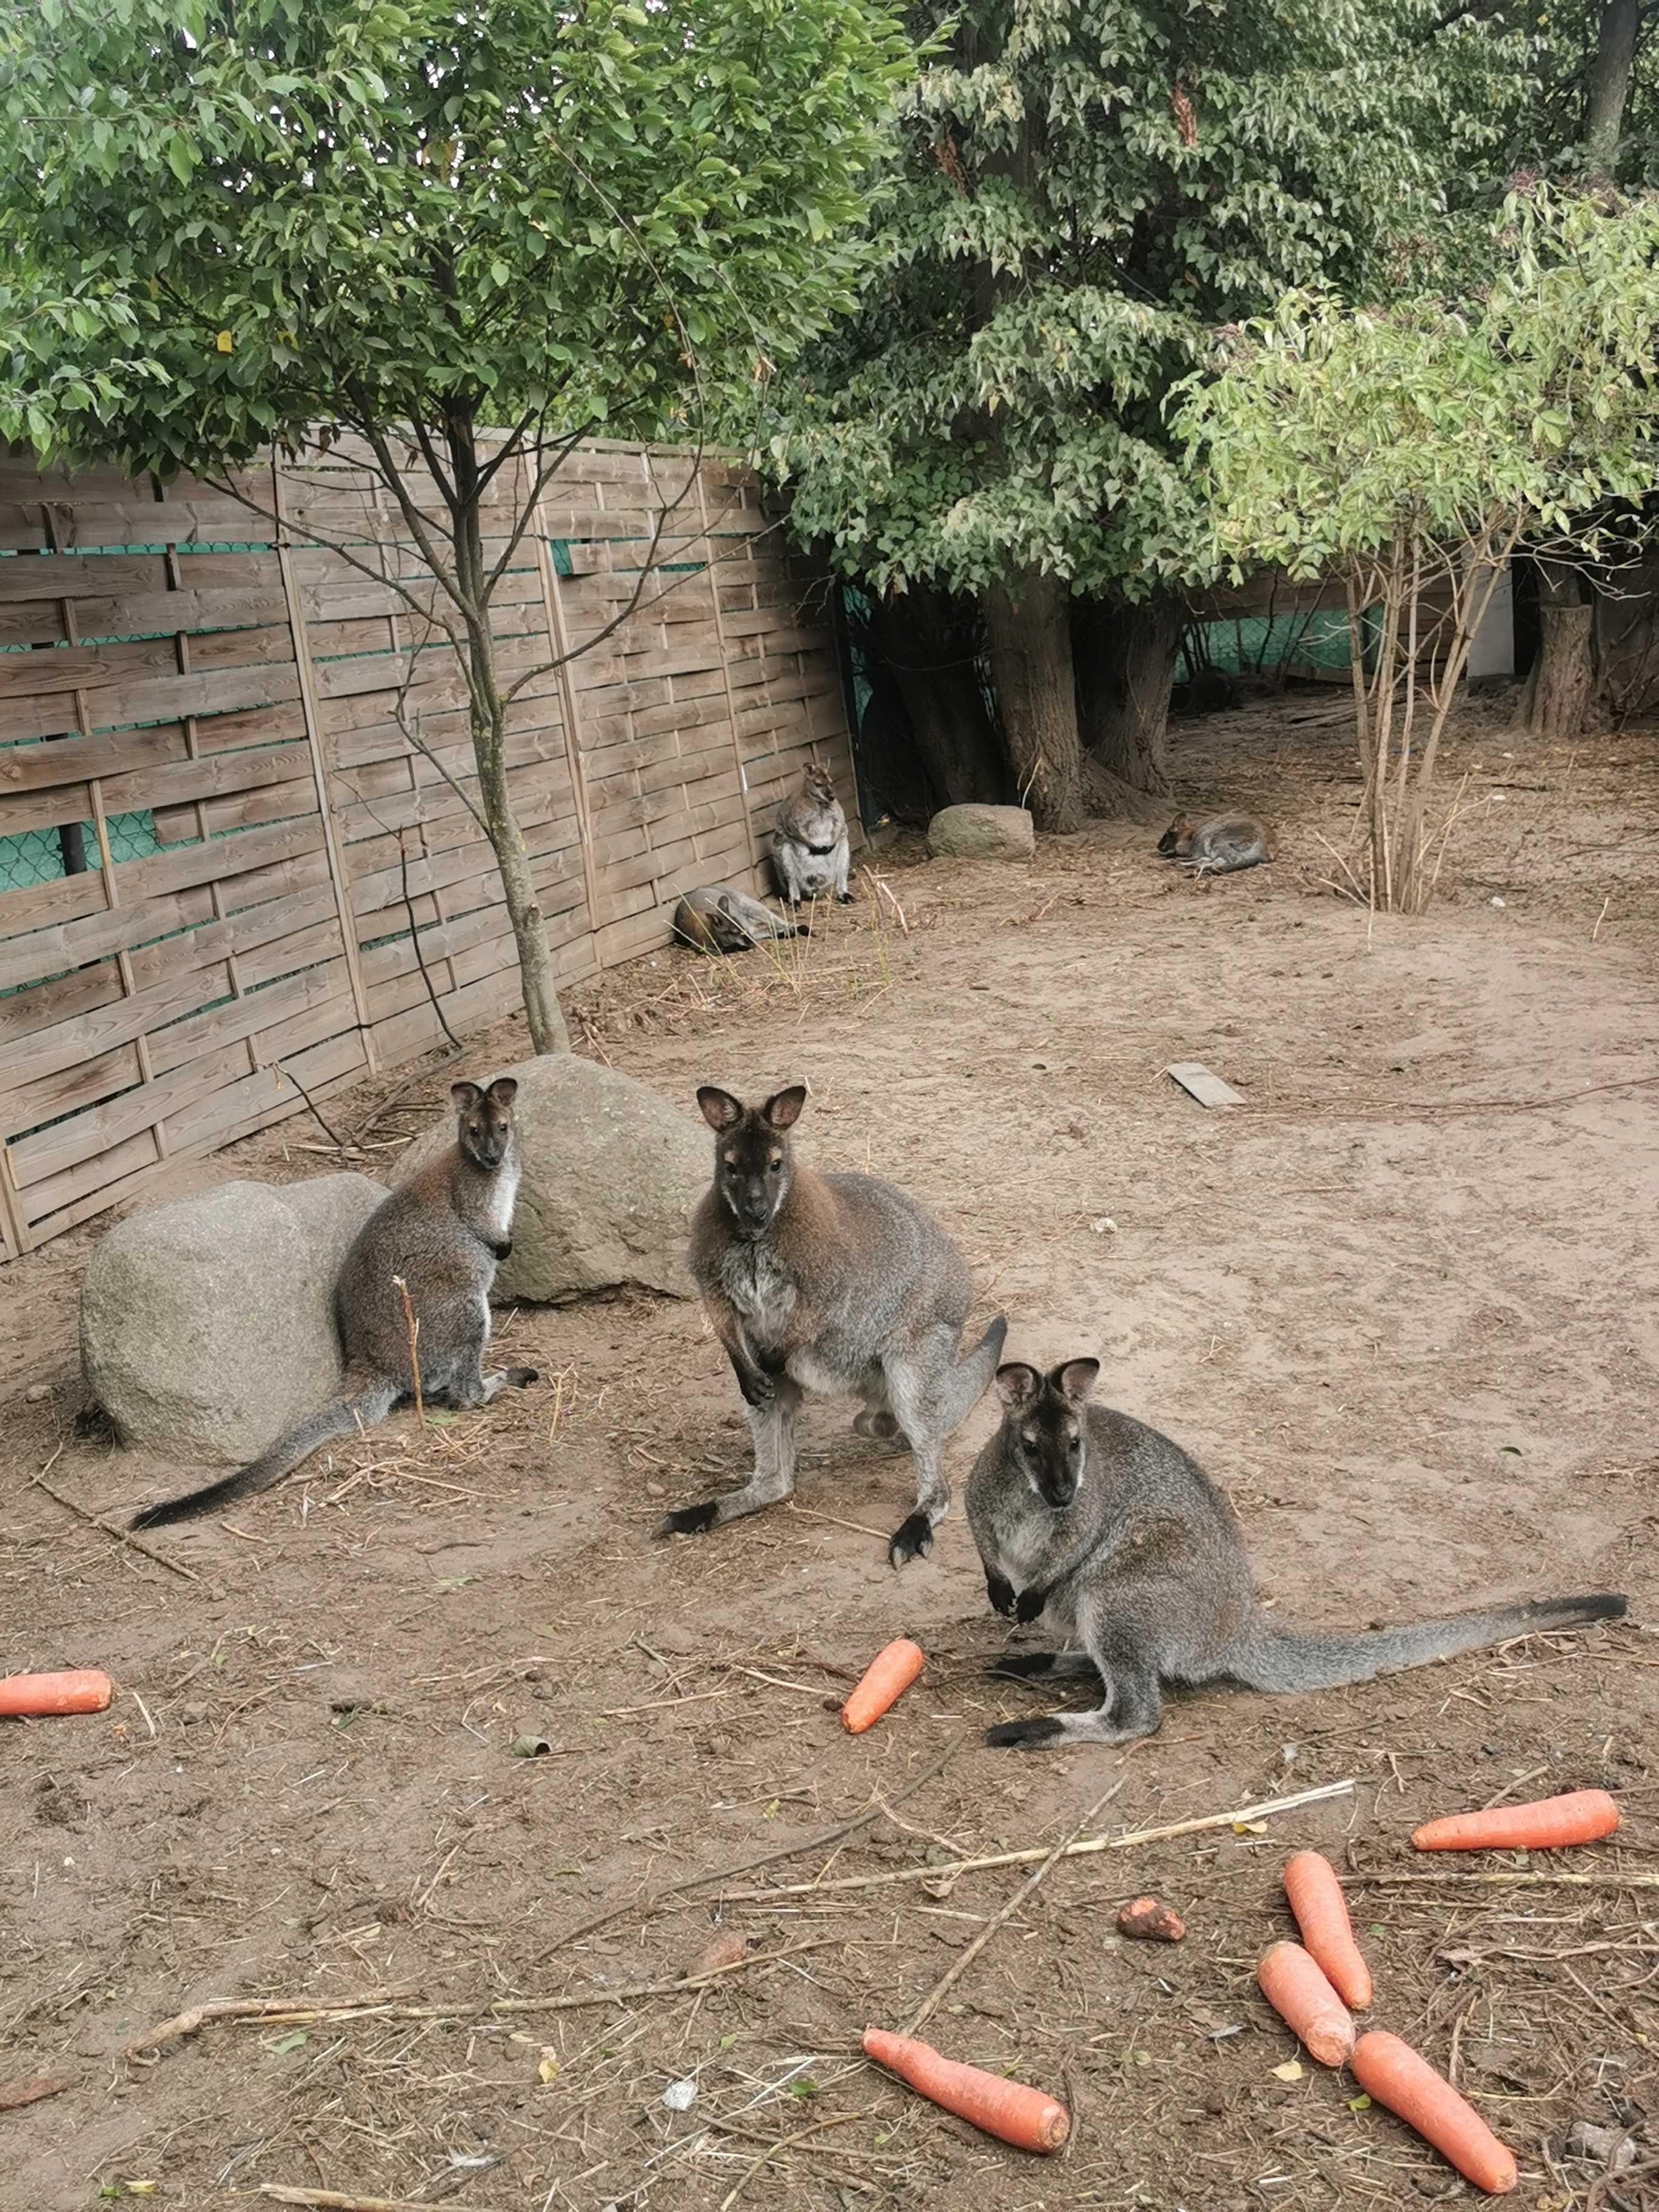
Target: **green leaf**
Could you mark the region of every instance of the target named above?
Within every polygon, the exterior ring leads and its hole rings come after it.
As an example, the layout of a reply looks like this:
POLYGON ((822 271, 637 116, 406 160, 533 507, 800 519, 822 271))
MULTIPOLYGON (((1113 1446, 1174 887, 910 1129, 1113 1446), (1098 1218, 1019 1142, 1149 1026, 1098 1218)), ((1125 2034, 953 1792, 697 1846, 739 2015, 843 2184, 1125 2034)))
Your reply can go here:
POLYGON ((274 2040, 267 2046, 273 2055, 286 2055, 307 2045, 310 2039, 307 2030, 296 2028, 274 2040))

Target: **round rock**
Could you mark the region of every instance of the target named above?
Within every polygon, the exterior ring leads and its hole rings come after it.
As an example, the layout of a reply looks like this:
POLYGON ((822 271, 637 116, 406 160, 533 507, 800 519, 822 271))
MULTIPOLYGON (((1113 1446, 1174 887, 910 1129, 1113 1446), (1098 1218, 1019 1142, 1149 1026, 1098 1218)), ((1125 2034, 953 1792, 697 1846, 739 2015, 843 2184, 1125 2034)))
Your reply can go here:
POLYGON ((1021 806, 961 804, 946 807, 931 817, 927 832, 929 852, 936 857, 1029 860, 1034 854, 1034 827, 1031 815, 1021 806))

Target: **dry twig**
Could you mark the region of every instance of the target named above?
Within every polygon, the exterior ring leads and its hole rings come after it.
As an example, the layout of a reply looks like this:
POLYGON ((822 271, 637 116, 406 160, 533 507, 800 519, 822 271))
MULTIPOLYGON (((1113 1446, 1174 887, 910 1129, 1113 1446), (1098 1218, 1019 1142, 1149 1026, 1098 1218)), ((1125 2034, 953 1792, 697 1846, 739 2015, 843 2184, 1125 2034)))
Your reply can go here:
POLYGON ((204 1578, 186 1565, 167 1557, 125 1528, 86 1508, 48 1483, 46 1475, 59 1454, 55 1453, 46 1468, 31 1478, 33 1486, 40 1487, 60 1505, 122 1545, 138 1553, 172 1572, 194 1583, 201 1583, 204 1578))

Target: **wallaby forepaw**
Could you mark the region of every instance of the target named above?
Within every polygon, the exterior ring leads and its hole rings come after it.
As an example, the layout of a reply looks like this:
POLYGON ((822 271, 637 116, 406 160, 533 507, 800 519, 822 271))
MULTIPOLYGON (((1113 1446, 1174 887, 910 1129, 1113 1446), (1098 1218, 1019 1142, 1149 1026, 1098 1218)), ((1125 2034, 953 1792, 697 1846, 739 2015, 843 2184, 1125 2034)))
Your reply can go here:
POLYGON ((513 1249, 513 1242, 510 1238, 491 1243, 489 1249, 497 1263, 504 1261, 509 1257, 513 1249))
POLYGON ((1006 1618, 1012 1618, 1016 1600, 1016 1595, 1011 1583, 1000 1575, 987 1575, 987 1597, 994 1611, 1006 1618))
POLYGON ((513 1367, 507 1370, 507 1382, 514 1387, 522 1389, 533 1385, 540 1380, 540 1371, 532 1367, 513 1367))
POLYGON ((1051 1746, 1066 1734, 1063 1724, 1058 1718, 1046 1717, 1039 1718, 996 1724, 986 1731, 985 1741, 991 1747, 1036 1749, 1051 1746))
POLYGON ((837 894, 837 903, 844 904, 854 902, 855 896, 848 890, 837 894))
POLYGON ((1048 1594, 1046 1589, 1028 1589, 1018 1595, 1014 1609, 1014 1617, 1020 1625, 1027 1625, 1039 1617, 1046 1607, 1048 1594))
POLYGON ((1005 1679, 1024 1681, 1038 1680, 1054 1670, 1054 1658, 1051 1652, 1025 1654, 1005 1654, 985 1669, 988 1679, 1005 1679))
POLYGON ((710 1500, 696 1505, 670 1510, 655 1532, 659 1540, 678 1535, 694 1535, 707 1534, 715 1524, 719 1512, 718 1502, 710 1500))
POLYGON ((913 1559, 929 1555, 933 1544, 933 1527, 927 1515, 919 1510, 908 1516, 890 1539, 889 1547, 890 1562, 896 1570, 913 1559))

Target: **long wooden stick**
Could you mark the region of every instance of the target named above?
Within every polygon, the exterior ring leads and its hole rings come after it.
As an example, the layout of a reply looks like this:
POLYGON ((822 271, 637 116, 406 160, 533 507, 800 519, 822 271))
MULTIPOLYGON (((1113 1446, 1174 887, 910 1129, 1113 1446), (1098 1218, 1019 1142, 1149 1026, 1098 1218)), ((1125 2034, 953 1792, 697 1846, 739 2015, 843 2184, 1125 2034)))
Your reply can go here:
POLYGON ((376 2007, 411 1993, 407 1987, 380 1987, 337 2000, 309 2001, 302 1998, 258 1998, 209 2001, 187 2009, 122 2046, 121 2057, 133 2057, 173 2039, 191 2036, 213 2021, 246 2019, 289 2021, 298 2017, 314 2019, 376 2007))
MULTIPOLYGON (((1287 1797, 1154 1828, 1129 1832, 1116 1837, 1097 1837, 1066 1844, 1059 1856, 1067 1858, 1097 1855, 1255 1820, 1352 1793, 1355 1782, 1351 1778, 1287 1797)), ((833 1880, 725 1891, 726 1899, 735 1902, 873 1887, 917 1881, 953 1881, 964 1873, 1038 1863, 1048 1855, 1042 1849, 988 1855, 943 1865, 923 1865, 878 1875, 837 1877, 833 1880)))
MULTIPOLYGON (((186 1565, 170 1559, 118 1524, 105 1518, 62 1492, 46 1480, 46 1468, 30 1478, 33 1486, 40 1487, 58 1504, 125 1547, 140 1553, 172 1573, 199 1584, 205 1579, 186 1565)), ((55 1454, 47 1465, 48 1470, 58 1455, 55 1454)))
POLYGON ((400 1294, 407 1328, 414 1396, 418 1426, 425 1427, 421 1376, 417 1354, 419 1322, 414 1312, 405 1278, 394 1275, 392 1279, 400 1294))
POLYGON ((1570 1887, 1614 1892, 1659 1887, 1659 1874, 1614 1875, 1505 1870, 1478 1873, 1400 1873, 1340 1876, 1345 1887, 1393 1887, 1397 1885, 1522 1887, 1570 1887))
POLYGON ((907 2021, 902 2033, 913 2038, 998 1930, 1036 1888, 1071 1844, 1074 1844, 1103 1807, 1124 1787, 1122 1778, 1087 1811, 1068 1836, 1063 1836, 1012 1898, 967 1948, 907 2021))
MULTIPOLYGON (((316 2212, 433 2212, 433 2200, 391 2199, 323 2189, 265 2183, 259 2185, 259 2193, 268 2200, 283 2205, 316 2209, 316 2212)), ((489 2212, 489 2208, 469 2205, 467 2212, 489 2212)))

